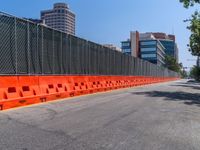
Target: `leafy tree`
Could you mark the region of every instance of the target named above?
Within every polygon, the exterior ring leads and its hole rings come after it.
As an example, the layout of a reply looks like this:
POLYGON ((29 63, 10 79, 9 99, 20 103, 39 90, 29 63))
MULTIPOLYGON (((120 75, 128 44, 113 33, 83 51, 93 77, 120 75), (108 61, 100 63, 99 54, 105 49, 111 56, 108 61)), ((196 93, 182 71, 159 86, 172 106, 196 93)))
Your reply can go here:
MULTIPOLYGON (((200 12, 196 11, 195 12, 191 17, 190 19, 186 20, 186 22, 189 22, 189 26, 187 28, 191 31, 190 40, 189 45, 188 43, 189 51, 190 51, 192 55, 196 56, 200 56, 200 12)), ((200 4, 200 0, 178 0, 182 3, 183 3, 185 8, 189 8, 190 6, 194 6, 194 4, 200 4)), ((195 79, 200 81, 200 67, 196 66, 194 66, 191 71, 190 74, 191 76, 195 78, 195 79)))
POLYGON ((189 26, 187 28, 191 31, 190 40, 189 45, 188 43, 189 50, 192 54, 192 55, 196 56, 200 56, 200 14, 197 10, 192 16, 191 19, 186 20, 188 23, 189 21, 189 26))
POLYGON ((200 0, 178 0, 182 3, 183 3, 185 8, 189 8, 187 7, 192 6, 196 3, 199 3, 200 5, 200 0))
MULTIPOLYGON (((189 45, 188 43, 189 51, 190 51, 192 55, 196 56, 200 56, 200 12, 196 11, 195 12, 191 17, 191 18, 186 20, 186 22, 189 22, 189 26, 187 28, 191 31, 190 40, 189 45)), ((191 6, 194 6, 194 4, 200 4, 200 0, 178 0, 182 3, 183 3, 185 8, 187 8, 191 6)))
POLYGON ((176 59, 174 57, 167 55, 165 57, 165 67, 166 67, 171 70, 176 72, 180 74, 179 75, 183 78, 187 77, 187 73, 183 68, 183 67, 182 63, 178 63, 176 59))
POLYGON ((195 79, 195 80, 200 81, 200 67, 196 66, 195 66, 191 69, 190 74, 190 76, 195 79))
POLYGON ((180 74, 182 78, 184 78, 188 77, 188 74, 187 73, 184 69, 180 71, 180 74))
POLYGON ((171 56, 167 55, 165 57, 165 67, 166 67, 171 70, 176 72, 180 73, 182 66, 182 64, 179 64, 175 58, 171 56))

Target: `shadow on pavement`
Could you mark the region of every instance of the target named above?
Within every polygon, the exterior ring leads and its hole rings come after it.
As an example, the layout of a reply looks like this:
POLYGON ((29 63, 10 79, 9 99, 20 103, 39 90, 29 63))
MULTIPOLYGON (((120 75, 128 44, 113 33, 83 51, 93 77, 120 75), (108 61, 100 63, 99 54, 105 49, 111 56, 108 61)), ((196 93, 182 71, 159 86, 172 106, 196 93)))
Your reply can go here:
POLYGON ((164 97, 164 100, 171 101, 182 101, 185 103, 183 104, 191 105, 195 105, 200 106, 200 93, 195 93, 181 92, 183 91, 177 92, 179 91, 174 92, 158 91, 150 91, 146 92, 137 92, 132 94, 141 95, 145 95, 149 97, 162 97, 160 98, 164 97))
POLYGON ((181 84, 177 84, 173 85, 170 86, 178 87, 176 86, 182 87, 191 88, 196 90, 200 90, 200 87, 198 86, 193 85, 181 84))
POLYGON ((176 86, 180 87, 191 88, 195 90, 200 90, 200 83, 193 80, 190 80, 186 82, 177 82, 176 84, 172 85, 169 86, 178 87, 176 86))
MULTIPOLYGON (((182 91, 149 91, 145 92, 135 92, 131 94, 141 95, 145 95, 149 97, 157 97, 164 98, 164 100, 171 101, 181 101, 185 104, 190 105, 196 105, 200 107, 200 91, 197 93, 193 93, 182 91)), ((177 87, 178 86, 190 88, 197 90, 200 90, 200 86, 193 85, 195 84, 185 82, 185 83, 178 82, 178 84, 170 85, 171 86, 177 87)), ((197 84, 199 85, 199 83, 197 84)))
POLYGON ((200 83, 194 80, 188 80, 187 82, 181 81, 176 82, 176 83, 188 85, 199 85, 200 87, 200 83))

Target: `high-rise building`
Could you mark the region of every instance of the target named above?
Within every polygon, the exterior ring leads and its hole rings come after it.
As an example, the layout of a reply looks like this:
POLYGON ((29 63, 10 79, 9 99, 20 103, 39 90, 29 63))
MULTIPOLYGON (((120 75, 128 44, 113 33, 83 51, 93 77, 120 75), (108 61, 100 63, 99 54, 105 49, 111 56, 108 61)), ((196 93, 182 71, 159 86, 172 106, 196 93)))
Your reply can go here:
POLYGON ((153 34, 149 32, 150 33, 139 33, 139 40, 155 40, 156 39, 153 34))
POLYGON ((128 41, 123 41, 121 42, 121 46, 122 52, 130 55, 135 57, 139 57, 139 32, 137 31, 133 32, 130 32, 130 39, 126 40, 128 41))
POLYGON ((44 22, 46 25, 50 27, 64 32, 73 35, 75 35, 75 14, 70 10, 68 5, 64 3, 55 3, 54 6, 54 8, 50 10, 47 10, 41 11, 41 18, 44 22))
POLYGON ((121 44, 122 52, 130 55, 136 57, 140 57, 153 63, 161 65, 164 65, 164 59, 165 55, 169 55, 175 58, 177 61, 178 63, 178 48, 175 40, 175 36, 173 35, 168 35, 164 33, 158 33, 160 32, 153 33, 155 32, 140 33, 136 31, 137 32, 131 32, 130 35, 130 40, 125 41, 121 42, 121 44))
POLYGON ((130 38, 131 44, 132 56, 137 57, 139 57, 139 32, 137 31, 133 32, 130 32, 130 38))
POLYGON ((177 61, 178 63, 178 48, 176 42, 172 40, 165 39, 161 39, 159 40, 165 48, 165 52, 167 56, 168 55, 174 57, 177 61))
POLYGON ((156 39, 158 39, 162 44, 165 48, 165 52, 167 56, 168 55, 174 57, 177 61, 178 63, 178 49, 176 41, 175 35, 168 35, 164 33, 159 33, 160 32, 156 33, 152 33, 156 39))
POLYGON ((131 44, 131 42, 129 38, 127 41, 122 41, 121 44, 122 53, 124 53, 128 55, 132 55, 131 44))
POLYGON ((140 43, 140 56, 141 58, 150 62, 156 64, 160 66, 162 66, 166 63, 164 62, 165 56, 165 48, 161 43, 159 40, 141 40, 140 43))

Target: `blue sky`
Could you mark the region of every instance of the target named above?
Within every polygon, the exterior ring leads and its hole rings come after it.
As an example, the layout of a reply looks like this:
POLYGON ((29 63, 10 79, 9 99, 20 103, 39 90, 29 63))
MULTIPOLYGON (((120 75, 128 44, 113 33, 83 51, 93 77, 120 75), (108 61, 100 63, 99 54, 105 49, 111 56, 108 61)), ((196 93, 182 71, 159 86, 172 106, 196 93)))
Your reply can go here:
POLYGON ((179 57, 180 62, 183 62, 184 66, 190 67, 194 65, 196 61, 187 61, 187 59, 195 59, 190 54, 187 49, 187 45, 189 36, 189 31, 186 29, 187 23, 184 23, 183 20, 189 18, 192 13, 197 10, 197 6, 189 9, 185 9, 179 2, 179 0, 135 0, 0 0, 0 11, 6 12, 20 17, 40 18, 40 10, 51 9, 54 2, 65 2, 69 4, 70 8, 76 15, 76 35, 85 39, 96 42, 101 44, 106 43, 111 43, 120 46, 120 41, 125 40, 130 37, 129 36, 130 31, 138 30, 140 32, 164 32, 170 34, 175 33, 179 49, 179 57))

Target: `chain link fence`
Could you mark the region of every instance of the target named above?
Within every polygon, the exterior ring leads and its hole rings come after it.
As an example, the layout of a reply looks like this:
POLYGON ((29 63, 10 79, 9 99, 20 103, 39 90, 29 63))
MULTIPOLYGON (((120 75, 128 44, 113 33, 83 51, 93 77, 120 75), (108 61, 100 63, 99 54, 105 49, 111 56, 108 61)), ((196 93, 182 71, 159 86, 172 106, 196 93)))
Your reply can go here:
POLYGON ((77 37, 40 25, 33 23, 29 21, 17 18, 4 13, 0 13, 0 74, 3 75, 128 75, 151 76, 171 76, 176 77, 178 74, 167 69, 137 58, 123 54, 120 52, 112 50, 103 46, 77 37))

